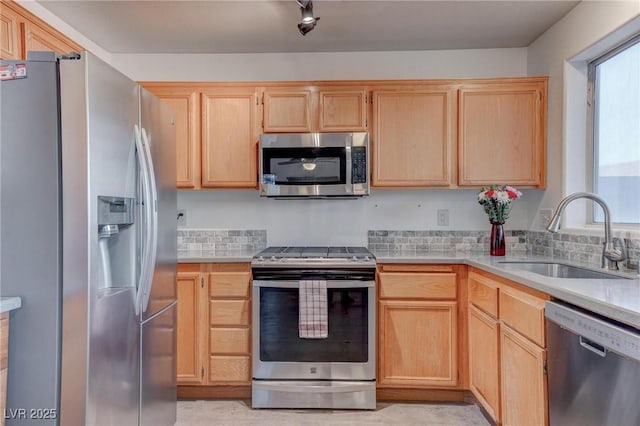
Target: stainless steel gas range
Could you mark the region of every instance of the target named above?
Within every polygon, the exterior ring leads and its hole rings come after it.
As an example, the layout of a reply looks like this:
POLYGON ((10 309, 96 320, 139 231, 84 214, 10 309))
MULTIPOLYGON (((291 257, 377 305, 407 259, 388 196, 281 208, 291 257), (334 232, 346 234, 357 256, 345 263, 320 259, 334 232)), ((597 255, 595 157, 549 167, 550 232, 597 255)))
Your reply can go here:
POLYGON ((256 255, 252 262, 253 286, 253 371, 252 404, 253 408, 309 408, 376 409, 376 349, 375 258, 365 247, 270 247, 256 255), (309 333, 308 329, 321 330, 321 334, 309 333))

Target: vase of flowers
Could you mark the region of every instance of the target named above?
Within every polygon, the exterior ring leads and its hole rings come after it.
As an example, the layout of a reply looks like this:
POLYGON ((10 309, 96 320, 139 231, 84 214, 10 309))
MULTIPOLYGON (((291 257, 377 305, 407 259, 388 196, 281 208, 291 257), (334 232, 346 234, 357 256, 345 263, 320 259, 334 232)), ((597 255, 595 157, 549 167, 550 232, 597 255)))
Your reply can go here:
POLYGON ((504 256, 506 251, 504 232, 503 225, 508 217, 511 209, 512 202, 522 196, 522 193, 513 187, 506 185, 490 185, 492 186, 482 188, 478 195, 478 201, 483 207, 488 216, 492 227, 490 237, 490 254, 493 256, 504 256))

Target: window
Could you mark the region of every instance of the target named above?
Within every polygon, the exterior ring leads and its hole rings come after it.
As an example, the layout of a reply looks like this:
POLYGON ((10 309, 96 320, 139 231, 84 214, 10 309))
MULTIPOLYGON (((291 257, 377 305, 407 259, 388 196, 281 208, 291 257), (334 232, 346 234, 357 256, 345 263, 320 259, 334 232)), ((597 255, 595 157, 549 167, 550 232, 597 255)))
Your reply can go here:
MULTIPOLYGON (((592 131, 593 139, 593 191, 605 199, 611 210, 612 221, 618 223, 640 224, 640 34, 630 40, 591 62, 589 66, 589 79, 591 90, 592 131)), ((603 222, 604 216, 601 207, 594 205, 592 222, 603 222)))

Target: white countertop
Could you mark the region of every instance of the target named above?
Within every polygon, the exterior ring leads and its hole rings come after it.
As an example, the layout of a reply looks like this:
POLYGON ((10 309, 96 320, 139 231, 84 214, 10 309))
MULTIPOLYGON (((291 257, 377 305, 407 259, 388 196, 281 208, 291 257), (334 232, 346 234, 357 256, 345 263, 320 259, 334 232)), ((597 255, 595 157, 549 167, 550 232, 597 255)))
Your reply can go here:
POLYGON ((21 307, 21 298, 19 297, 0 297, 0 313, 8 312, 10 311, 21 307))
POLYGON ((553 297, 584 308, 640 329, 640 276, 632 273, 623 274, 633 279, 599 279, 555 278, 521 270, 506 269, 506 265, 499 263, 506 260, 524 260, 556 262, 583 267, 585 266, 573 262, 530 255, 497 257, 456 254, 436 254, 414 255, 393 254, 374 252, 378 263, 459 263, 469 265, 517 282, 546 293, 553 297))

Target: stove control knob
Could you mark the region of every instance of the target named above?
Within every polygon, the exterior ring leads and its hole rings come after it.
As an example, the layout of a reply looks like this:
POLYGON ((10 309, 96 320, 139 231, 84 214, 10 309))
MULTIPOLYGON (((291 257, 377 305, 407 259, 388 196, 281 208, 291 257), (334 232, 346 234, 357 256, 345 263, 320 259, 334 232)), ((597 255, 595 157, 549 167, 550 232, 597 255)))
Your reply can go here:
POLYGON ((275 256, 271 256, 270 260, 272 261, 276 261, 277 260, 275 256))
POLYGON ((262 261, 261 262, 265 260, 263 256, 259 256, 258 259, 258 261, 262 261))
POLYGON ((359 261, 358 260, 357 256, 352 256, 351 260, 355 262, 355 261, 359 261))
POLYGON ((372 259, 368 256, 366 256, 365 255, 364 260, 368 262, 369 261, 372 259))
POLYGON ((281 257, 280 262, 287 262, 287 259, 286 258, 282 258, 281 257))

